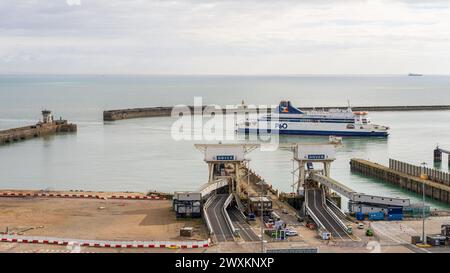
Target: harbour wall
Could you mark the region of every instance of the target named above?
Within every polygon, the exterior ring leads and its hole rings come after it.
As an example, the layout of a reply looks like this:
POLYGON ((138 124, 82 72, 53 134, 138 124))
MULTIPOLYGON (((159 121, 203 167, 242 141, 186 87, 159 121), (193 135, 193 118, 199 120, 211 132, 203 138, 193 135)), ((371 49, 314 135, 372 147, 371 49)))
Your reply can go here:
POLYGON ((64 120, 58 120, 50 123, 44 123, 40 122, 34 125, 17 128, 0 131, 0 145, 17 142, 23 140, 25 140, 40 137, 42 136, 56 134, 62 132, 77 132, 77 124, 68 123, 64 120))
MULTIPOLYGON (((151 117, 170 117, 174 107, 168 106, 166 107, 157 107, 137 108, 110 110, 105 110, 103 113, 103 117, 104 121, 112 121, 124 119, 151 117)), ((418 105, 414 106, 360 106, 352 107, 352 111, 427 111, 446 110, 450 110, 450 105, 418 105)), ((248 108, 240 106, 233 110, 234 112, 247 114, 250 113, 271 112, 274 108, 248 108)), ((308 111, 315 109, 322 109, 326 110, 335 109, 347 109, 347 107, 300 107, 300 109, 308 111)), ((194 106, 187 106, 192 113, 195 114, 194 110, 194 106)), ((224 113, 225 113, 226 109, 218 109, 224 113)), ((202 112, 206 107, 207 106, 202 106, 202 112)))
POLYGON ((441 171, 431 168, 427 168, 411 164, 393 159, 389 159, 389 168, 413 176, 419 177, 423 174, 427 175, 429 180, 440 183, 445 185, 450 186, 450 173, 445 172, 441 171))
MULTIPOLYGON (((107 110, 103 112, 103 117, 104 121, 113 121, 117 120, 137 118, 152 117, 170 117, 174 109, 176 112, 181 112, 188 109, 191 114, 197 114, 197 111, 201 113, 208 107, 203 105, 200 112, 200 107, 186 106, 188 108, 181 108, 175 109, 172 107, 159 107, 139 108, 125 109, 111 110, 107 110)), ((224 109, 208 108, 215 112, 222 112, 222 114, 228 113, 229 114, 234 112, 239 114, 260 113, 264 112, 267 113, 272 112, 273 108, 249 108, 240 107, 233 109, 224 109)))
POLYGON ((406 163, 391 159, 390 164, 393 168, 387 167, 367 160, 354 158, 350 160, 351 172, 357 172, 367 176, 377 178, 392 184, 419 194, 423 193, 422 188, 425 183, 425 195, 430 198, 440 201, 444 203, 450 204, 450 187, 448 181, 444 179, 438 174, 433 174, 436 170, 428 170, 432 174, 429 179, 422 179, 416 175, 420 175, 420 167, 406 163))

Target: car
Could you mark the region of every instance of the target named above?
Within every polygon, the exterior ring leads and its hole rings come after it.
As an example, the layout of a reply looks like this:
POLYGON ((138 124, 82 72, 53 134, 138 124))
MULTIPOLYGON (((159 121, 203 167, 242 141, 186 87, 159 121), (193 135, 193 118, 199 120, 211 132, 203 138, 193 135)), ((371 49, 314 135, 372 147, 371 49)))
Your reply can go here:
POLYGON ((270 217, 269 216, 265 216, 264 215, 263 220, 265 223, 274 224, 274 220, 270 217))
POLYGON ((364 229, 364 224, 363 223, 359 223, 357 226, 358 229, 364 229))
POLYGON ((255 221, 256 219, 255 218, 255 214, 253 213, 248 213, 247 218, 248 221, 255 221))
POLYGON ((297 236, 298 234, 298 232, 296 230, 292 229, 286 229, 285 232, 286 236, 297 236))
POLYGON ((286 209, 282 209, 282 213, 284 214, 288 214, 288 210, 286 209))

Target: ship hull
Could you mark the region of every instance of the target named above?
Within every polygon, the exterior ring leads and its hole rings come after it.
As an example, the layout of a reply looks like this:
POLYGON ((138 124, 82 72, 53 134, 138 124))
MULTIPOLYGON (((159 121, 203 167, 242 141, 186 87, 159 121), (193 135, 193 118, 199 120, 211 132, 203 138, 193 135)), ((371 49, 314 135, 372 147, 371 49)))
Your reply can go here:
POLYGON ((315 130, 284 130, 268 129, 270 130, 265 129, 245 128, 238 128, 238 133, 253 134, 264 134, 271 133, 269 134, 292 135, 307 135, 330 136, 330 135, 337 136, 348 136, 371 137, 387 137, 389 134, 386 132, 379 132, 375 131, 371 132, 365 131, 337 131, 315 130))
POLYGON ((283 135, 319 135, 352 136, 373 136, 384 137, 388 136, 388 131, 382 126, 367 124, 352 124, 341 122, 297 122, 273 121, 269 122, 260 120, 250 124, 247 126, 238 126, 238 132, 251 133, 271 133, 283 135))

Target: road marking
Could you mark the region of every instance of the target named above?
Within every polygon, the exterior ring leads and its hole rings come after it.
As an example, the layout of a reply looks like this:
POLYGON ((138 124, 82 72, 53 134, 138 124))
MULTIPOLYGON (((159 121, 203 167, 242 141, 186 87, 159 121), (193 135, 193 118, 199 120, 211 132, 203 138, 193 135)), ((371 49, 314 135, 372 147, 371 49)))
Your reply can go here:
POLYGON ((317 203, 316 192, 317 191, 313 190, 314 198, 314 206, 319 214, 320 214, 331 227, 342 240, 343 238, 335 228, 329 221, 322 213, 317 207, 317 203))
POLYGON ((370 226, 378 233, 380 233, 384 236, 390 239, 400 245, 405 245, 411 246, 417 250, 423 251, 428 253, 432 253, 428 250, 423 248, 420 248, 413 244, 411 244, 404 240, 399 237, 394 237, 387 233, 381 230, 380 226, 386 228, 386 224, 382 223, 374 223, 370 226))
MULTIPOLYGON (((217 215, 217 211, 216 210, 218 205, 220 205, 221 201, 222 198, 217 195, 215 196, 216 198, 212 201, 216 201, 214 200, 219 199, 219 201, 215 203, 214 207, 213 208, 214 216, 217 222, 217 224, 220 230, 221 234, 220 234, 223 238, 224 241, 227 241, 225 234, 220 221, 217 215)), ((218 240, 219 242, 219 239, 217 237, 217 233, 215 231, 216 237, 218 240)), ((219 212, 220 214, 220 211, 219 212)))
POLYGON ((248 225, 246 226, 245 226, 239 221, 239 217, 240 219, 245 221, 245 219, 243 219, 243 217, 240 213, 233 209, 232 208, 232 213, 236 218, 237 219, 236 223, 240 228, 247 236, 248 237, 248 241, 256 241, 254 240, 256 235, 254 233, 248 225), (249 233, 248 229, 250 229, 250 232, 255 235, 255 236, 251 236, 249 233))

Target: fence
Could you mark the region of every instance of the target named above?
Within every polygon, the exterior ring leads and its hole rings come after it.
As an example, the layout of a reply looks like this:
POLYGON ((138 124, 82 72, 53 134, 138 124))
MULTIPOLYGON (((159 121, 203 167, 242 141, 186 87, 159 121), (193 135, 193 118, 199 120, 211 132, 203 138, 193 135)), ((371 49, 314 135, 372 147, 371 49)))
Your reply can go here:
POLYGON ((77 239, 59 238, 50 237, 30 236, 2 235, 0 235, 0 242, 20 243, 39 244, 69 245, 76 245, 88 247, 115 248, 186 248, 205 248, 210 246, 210 240, 196 241, 124 241, 90 240, 77 239))
POLYGON ((389 168, 394 170, 400 172, 413 176, 418 177, 423 173, 427 174, 429 179, 435 182, 445 185, 450 186, 450 174, 446 172, 439 171, 431 168, 427 168, 419 166, 414 165, 393 159, 389 159, 389 168))

